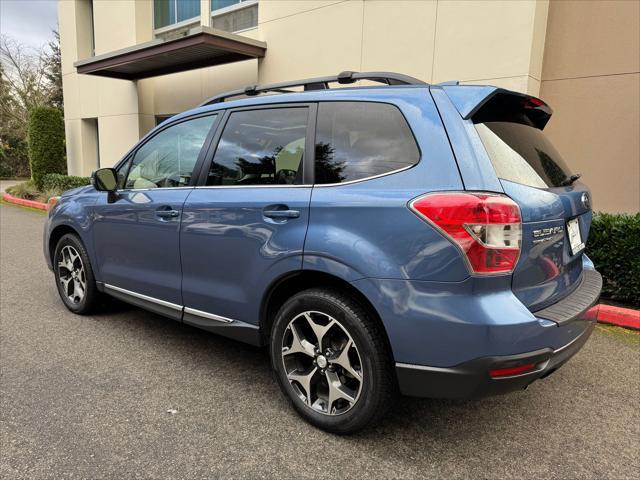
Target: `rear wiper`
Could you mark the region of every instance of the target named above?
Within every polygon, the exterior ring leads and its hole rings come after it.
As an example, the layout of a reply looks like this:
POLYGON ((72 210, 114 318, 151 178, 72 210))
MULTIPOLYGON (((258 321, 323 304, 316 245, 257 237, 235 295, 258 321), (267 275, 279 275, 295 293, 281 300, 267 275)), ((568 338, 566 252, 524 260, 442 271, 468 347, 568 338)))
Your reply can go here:
POLYGON ((577 180, 581 177, 581 174, 574 174, 572 175, 561 182, 561 186, 567 186, 571 185, 577 180))

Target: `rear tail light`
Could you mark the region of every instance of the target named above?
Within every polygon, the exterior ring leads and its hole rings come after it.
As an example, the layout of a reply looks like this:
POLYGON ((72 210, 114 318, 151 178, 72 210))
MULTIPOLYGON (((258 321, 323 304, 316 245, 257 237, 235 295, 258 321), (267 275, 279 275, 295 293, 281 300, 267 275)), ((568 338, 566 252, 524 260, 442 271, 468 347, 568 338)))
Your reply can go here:
POLYGON ((503 195, 484 193, 455 193, 445 193, 429 194, 418 198, 409 204, 411 209, 434 225, 457 245, 463 253, 472 272, 476 274, 500 274, 512 272, 519 258, 521 242, 521 217, 518 205, 511 199, 503 195))

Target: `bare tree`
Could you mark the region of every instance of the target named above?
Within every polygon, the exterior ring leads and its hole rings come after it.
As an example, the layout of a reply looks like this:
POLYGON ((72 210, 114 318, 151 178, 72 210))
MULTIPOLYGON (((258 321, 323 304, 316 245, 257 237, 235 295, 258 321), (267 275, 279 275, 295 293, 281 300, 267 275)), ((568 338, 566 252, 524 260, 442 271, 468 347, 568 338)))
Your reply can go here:
POLYGON ((5 128, 10 125, 13 135, 26 137, 29 111, 33 108, 50 104, 50 89, 46 75, 47 58, 43 47, 37 50, 26 47, 3 34, 0 38, 0 59, 2 64, 3 88, 7 90, 1 94, 5 100, 0 107, 0 114, 5 128))
POLYGON ((59 35, 54 30, 54 40, 38 49, 27 47, 4 35, 0 35, 0 176, 28 175, 27 140, 29 115, 32 109, 41 106, 53 106, 62 109, 62 80, 60 58, 59 35))

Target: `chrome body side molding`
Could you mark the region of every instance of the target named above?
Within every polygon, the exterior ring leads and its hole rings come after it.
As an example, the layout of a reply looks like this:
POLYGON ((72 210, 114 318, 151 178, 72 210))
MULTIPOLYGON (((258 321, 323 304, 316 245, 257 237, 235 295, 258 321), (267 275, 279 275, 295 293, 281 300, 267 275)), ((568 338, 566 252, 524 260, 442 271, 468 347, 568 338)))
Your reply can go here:
POLYGON ((104 291, 114 297, 126 302, 161 315, 180 321, 182 318, 182 306, 177 304, 155 298, 105 283, 104 286, 104 291))
POLYGON ((176 304, 105 283, 97 282, 99 290, 104 291, 116 298, 139 307, 202 329, 260 347, 264 342, 258 326, 248 323, 176 304))
POLYGON ((202 317, 206 319, 212 320, 223 323, 231 323, 235 321, 229 318, 217 315, 199 310, 188 307, 184 307, 184 311, 185 315, 190 315, 202 317))
POLYGON ((172 309, 181 311, 183 307, 180 305, 169 302, 128 290, 108 284, 104 284, 104 287, 108 290, 114 291, 122 294, 131 296, 136 298, 142 300, 157 304, 172 309))

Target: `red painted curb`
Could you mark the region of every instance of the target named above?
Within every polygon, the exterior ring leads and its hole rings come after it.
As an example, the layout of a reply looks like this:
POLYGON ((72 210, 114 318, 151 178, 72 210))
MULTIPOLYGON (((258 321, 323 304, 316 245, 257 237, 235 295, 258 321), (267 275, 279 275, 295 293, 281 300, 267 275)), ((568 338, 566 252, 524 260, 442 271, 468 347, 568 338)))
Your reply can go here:
POLYGON ((599 322, 636 330, 640 330, 640 310, 631 309, 602 304, 598 304, 588 311, 587 315, 595 315, 598 321, 599 322))
POLYGON ((20 205, 43 210, 48 210, 49 204, 36 201, 23 199, 13 196, 7 193, 3 193, 3 200, 13 204, 20 205))

